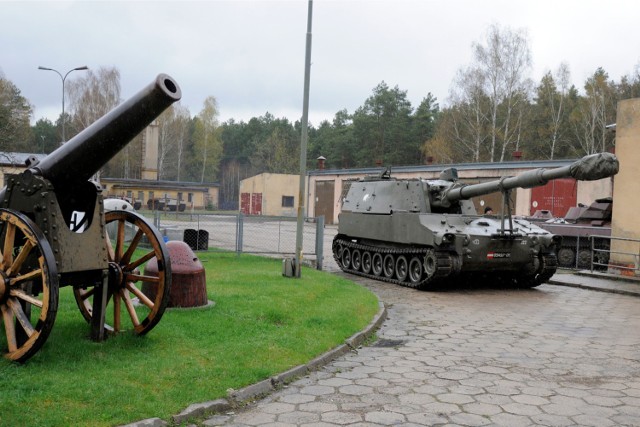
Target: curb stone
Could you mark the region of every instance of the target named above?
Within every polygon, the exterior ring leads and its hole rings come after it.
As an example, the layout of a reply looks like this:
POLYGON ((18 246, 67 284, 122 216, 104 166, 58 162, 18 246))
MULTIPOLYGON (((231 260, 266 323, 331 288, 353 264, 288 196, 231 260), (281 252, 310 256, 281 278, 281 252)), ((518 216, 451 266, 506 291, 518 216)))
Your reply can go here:
POLYGON ((267 394, 274 390, 272 379, 269 378, 238 390, 229 389, 228 394, 228 399, 233 407, 240 405, 244 402, 267 394))
POLYGON ((550 279, 546 283, 550 285, 570 287, 594 291, 617 294, 638 297, 640 296, 640 287, 637 280, 629 280, 625 278, 617 278, 607 277, 613 275, 595 274, 591 274, 587 272, 578 272, 573 275, 574 278, 579 276, 585 278, 587 282, 577 282, 561 275, 555 276, 550 279), (588 283, 589 279, 597 279, 592 283, 588 283), (621 285, 615 285, 609 282, 617 282, 621 285))
POLYGON ((618 294, 622 295, 633 296, 637 297, 639 293, 635 292, 631 292, 623 290, 617 289, 608 289, 599 287, 580 284, 569 283, 552 279, 546 283, 551 285, 560 286, 570 287, 588 290, 602 292, 618 294))
MULTIPOLYGON (((218 412, 227 411, 230 407, 229 402, 225 399, 219 399, 190 405, 180 413, 172 417, 172 421, 178 424, 188 420, 189 418, 202 416, 209 412, 218 412)), ((143 427, 137 425, 134 427, 143 427)))
MULTIPOLYGON (((313 359, 305 364, 297 366, 275 376, 238 390, 229 389, 227 399, 220 399, 190 405, 177 415, 172 416, 172 422, 179 423, 186 421, 190 418, 196 418, 201 417, 207 413, 226 412, 233 408, 270 393, 285 384, 289 383, 294 379, 305 375, 309 372, 318 369, 350 351, 354 351, 374 333, 382 324, 388 315, 384 304, 378 299, 379 309, 371 322, 361 331, 346 339, 344 343, 313 359)), ((168 423, 159 418, 150 418, 125 425, 120 427, 167 427, 168 423)))
POLYGON ((121 426, 122 427, 164 427, 169 426, 167 422, 159 418, 151 418, 143 420, 121 426))

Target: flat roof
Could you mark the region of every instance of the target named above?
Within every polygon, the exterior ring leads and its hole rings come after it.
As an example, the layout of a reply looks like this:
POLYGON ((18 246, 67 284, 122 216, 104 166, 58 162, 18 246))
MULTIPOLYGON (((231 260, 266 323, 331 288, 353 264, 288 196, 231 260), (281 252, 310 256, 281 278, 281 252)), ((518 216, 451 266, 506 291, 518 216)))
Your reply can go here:
MULTIPOLYGON (((544 160, 492 162, 472 163, 442 164, 437 164, 406 166, 395 166, 391 167, 391 173, 409 173, 432 172, 439 172, 448 168, 455 168, 459 170, 481 170, 502 169, 504 170, 517 169, 555 168, 569 165, 578 159, 563 159, 561 160, 544 160)), ((379 173, 386 168, 381 166, 379 167, 358 168, 344 169, 332 169, 314 170, 308 171, 308 175, 312 176, 335 175, 352 175, 375 174, 379 173)))

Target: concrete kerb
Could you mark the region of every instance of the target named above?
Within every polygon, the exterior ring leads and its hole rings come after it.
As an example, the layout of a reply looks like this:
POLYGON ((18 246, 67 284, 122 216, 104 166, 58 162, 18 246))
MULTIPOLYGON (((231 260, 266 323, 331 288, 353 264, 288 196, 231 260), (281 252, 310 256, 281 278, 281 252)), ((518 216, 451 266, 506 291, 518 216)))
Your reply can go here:
POLYGON ((586 271, 578 271, 572 274, 561 274, 553 276, 547 283, 552 285, 572 287, 588 290, 640 297, 640 281, 635 278, 629 278, 622 276, 611 274, 586 271))
MULTIPOLYGON (((378 300, 379 309, 371 322, 361 331, 346 339, 344 343, 313 359, 306 364, 300 365, 265 380, 238 390, 228 389, 227 399, 220 399, 190 405, 177 415, 172 416, 172 423, 179 424, 192 418, 199 418, 208 414, 225 412, 246 404, 256 399, 264 396, 276 390, 286 384, 326 365, 335 359, 357 348, 374 334, 376 330, 380 327, 386 318, 387 312, 386 308, 382 302, 378 300)), ((125 425, 120 427, 164 427, 169 424, 159 418, 150 418, 125 425)))

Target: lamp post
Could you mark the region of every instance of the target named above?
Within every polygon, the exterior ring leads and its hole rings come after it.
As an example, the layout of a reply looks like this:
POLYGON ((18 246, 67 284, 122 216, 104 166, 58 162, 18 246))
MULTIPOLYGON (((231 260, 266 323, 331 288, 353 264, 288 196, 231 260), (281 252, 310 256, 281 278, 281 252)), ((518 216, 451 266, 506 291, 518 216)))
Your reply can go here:
POLYGON ((60 72, 54 69, 46 67, 40 66, 39 65, 38 70, 44 70, 53 71, 59 75, 62 81, 62 143, 66 142, 65 135, 65 81, 68 75, 73 71, 86 70, 89 68, 86 66, 77 67, 70 70, 63 76, 60 72))

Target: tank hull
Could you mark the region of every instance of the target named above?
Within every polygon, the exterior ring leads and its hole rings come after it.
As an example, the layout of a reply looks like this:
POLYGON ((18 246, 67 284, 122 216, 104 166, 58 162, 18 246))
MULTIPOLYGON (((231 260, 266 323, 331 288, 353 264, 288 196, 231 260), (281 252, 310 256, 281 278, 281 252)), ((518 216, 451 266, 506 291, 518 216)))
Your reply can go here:
POLYGON ((597 200, 588 206, 580 206, 571 208, 564 218, 554 218, 538 223, 540 227, 554 234, 562 236, 562 246, 558 251, 558 262, 560 267, 579 269, 593 268, 597 270, 606 270, 609 259, 613 198, 604 198, 597 200))
POLYGON ((338 233, 334 239, 333 252, 337 263, 343 271, 421 289, 437 288, 460 281, 479 280, 526 287, 537 286, 550 278, 557 269, 556 251, 560 240, 547 231, 525 220, 514 220, 513 227, 509 232, 502 231, 502 221, 495 217, 398 212, 385 215, 347 212, 341 214, 338 233), (366 264, 375 257, 388 269, 369 268, 366 264))
POLYGON ((557 270, 557 254, 562 238, 528 221, 512 217, 510 191, 515 188, 530 188, 542 185, 553 179, 569 177, 579 180, 594 180, 617 174, 619 163, 611 153, 601 153, 585 157, 565 167, 553 169, 534 169, 514 177, 503 177, 497 180, 473 184, 460 183, 456 168, 444 169, 437 180, 411 179, 398 180, 392 177, 388 168, 378 176, 371 176, 352 183, 343 199, 338 231, 332 246, 334 257, 342 270, 351 273, 421 289, 430 289, 459 280, 479 280, 520 287, 534 287, 547 281, 557 270), (501 191, 503 203, 500 216, 479 216, 470 198, 501 191))

